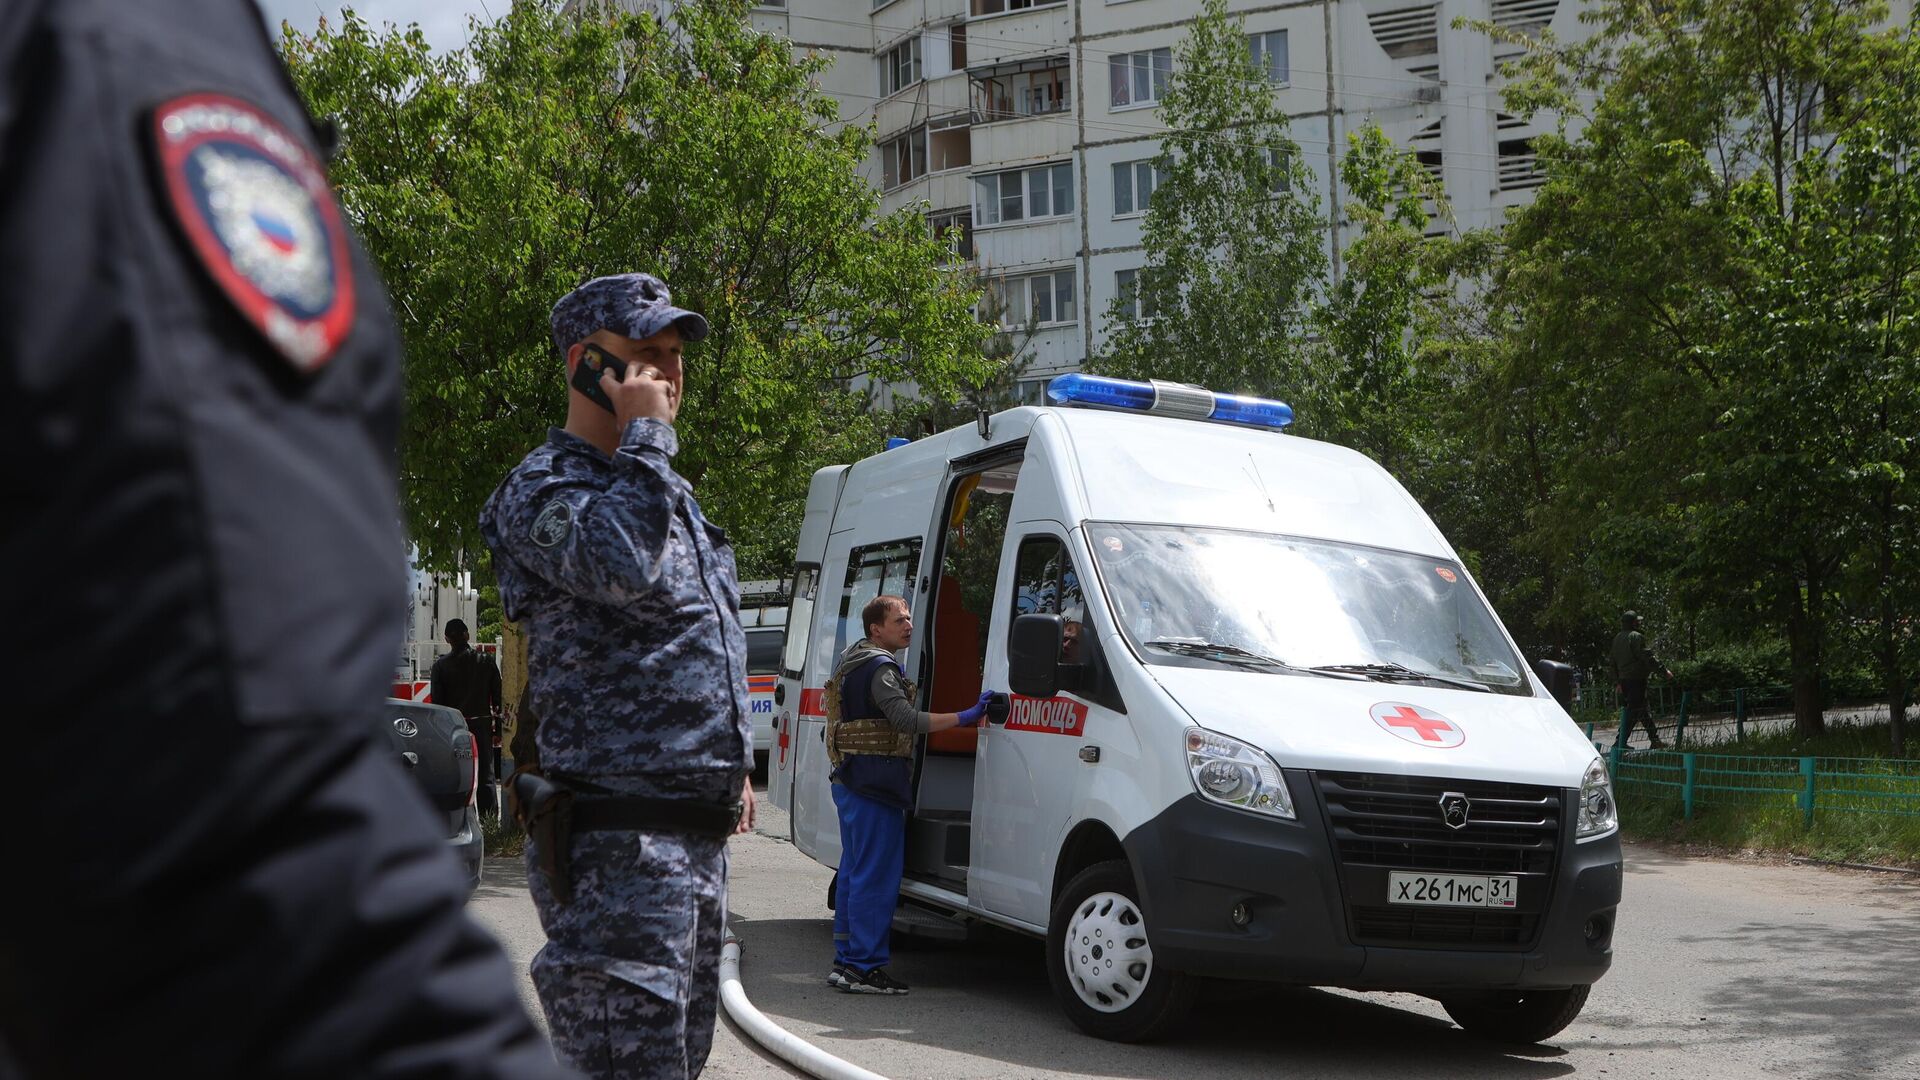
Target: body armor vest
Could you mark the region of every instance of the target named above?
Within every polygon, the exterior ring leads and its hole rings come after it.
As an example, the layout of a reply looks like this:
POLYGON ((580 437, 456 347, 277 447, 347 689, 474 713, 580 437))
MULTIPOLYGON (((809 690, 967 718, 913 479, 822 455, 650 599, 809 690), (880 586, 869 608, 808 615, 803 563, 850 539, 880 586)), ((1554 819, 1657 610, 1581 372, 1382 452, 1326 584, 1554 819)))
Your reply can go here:
MULTIPOLYGON (((823 695, 823 704, 827 719, 825 740, 832 765, 837 767, 847 753, 907 758, 912 755, 914 735, 896 730, 883 719, 866 716, 848 718, 847 699, 842 679, 849 677, 862 680, 854 696, 855 712, 874 713, 871 695, 872 678, 877 676, 880 666, 894 662, 883 655, 877 656, 854 668, 838 672, 826 682, 823 695)), ((911 680, 902 679, 909 700, 917 698, 917 689, 911 680)))

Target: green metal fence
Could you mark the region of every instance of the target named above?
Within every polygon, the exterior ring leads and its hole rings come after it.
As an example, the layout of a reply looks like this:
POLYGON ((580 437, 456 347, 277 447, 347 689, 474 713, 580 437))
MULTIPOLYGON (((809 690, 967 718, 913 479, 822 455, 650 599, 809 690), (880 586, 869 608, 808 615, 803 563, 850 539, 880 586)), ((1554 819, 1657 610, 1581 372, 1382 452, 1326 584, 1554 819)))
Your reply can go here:
MULTIPOLYGON (((1789 686, 1757 686, 1718 690, 1681 689, 1672 687, 1649 688, 1649 710, 1664 738, 1672 738, 1676 747, 1743 741, 1749 731, 1791 726, 1794 714, 1792 692, 1789 686)), ((1590 692, 1571 713, 1592 739, 1596 730, 1623 726, 1626 710, 1611 690, 1590 692)), ((1860 723, 1885 722, 1889 712, 1884 699, 1870 698, 1859 700, 1830 700, 1823 709, 1829 723, 1860 723)))
POLYGON ((1798 810, 1810 826, 1820 813, 1849 813, 1920 817, 1920 760, 1750 756, 1672 751, 1626 751, 1605 748, 1616 791, 1622 798, 1634 795, 1678 795, 1686 818, 1691 819, 1697 806, 1736 806, 1783 810, 1798 810))

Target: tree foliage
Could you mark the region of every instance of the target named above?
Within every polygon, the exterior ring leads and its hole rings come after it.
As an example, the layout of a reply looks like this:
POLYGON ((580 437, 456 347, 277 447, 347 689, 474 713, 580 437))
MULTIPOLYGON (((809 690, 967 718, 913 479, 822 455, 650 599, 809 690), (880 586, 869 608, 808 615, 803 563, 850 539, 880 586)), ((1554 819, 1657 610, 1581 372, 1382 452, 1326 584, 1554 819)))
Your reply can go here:
POLYGON ((1166 176, 1154 189, 1142 233, 1147 260, 1138 277, 1139 308, 1152 318, 1129 320, 1124 296, 1106 314, 1112 331, 1105 350, 1089 366, 1118 376, 1159 378, 1252 393, 1285 395, 1297 389, 1303 363, 1307 301, 1324 279, 1326 231, 1299 147, 1290 136, 1288 118, 1262 72, 1253 65, 1240 20, 1227 14, 1225 0, 1206 0, 1176 52, 1169 87, 1160 100, 1160 113, 1169 130, 1152 165, 1166 176))
POLYGON ((876 193, 858 172, 870 148, 867 129, 837 125, 836 104, 812 84, 824 61, 795 57, 786 43, 750 30, 741 0, 700 0, 675 6, 671 24, 586 4, 583 15, 563 14, 550 2, 516 2, 498 21, 476 21, 464 49, 434 55, 418 31, 374 30, 352 13, 308 37, 287 30, 282 52, 310 109, 338 125, 342 141, 330 175, 386 284, 407 345, 402 487, 409 528, 425 565, 446 568, 475 558, 478 510, 500 477, 565 414, 564 374, 547 329, 550 305, 579 282, 599 274, 644 269, 666 278, 680 303, 708 316, 714 333, 689 351, 676 468, 696 484, 706 511, 732 533, 746 574, 784 570, 812 469, 877 450, 880 435, 856 380, 910 381, 937 399, 988 379, 974 287, 916 211, 881 216, 876 193))
MULTIPOLYGON (((1541 146, 1552 178, 1510 230, 1499 290, 1513 334, 1497 378, 1532 395, 1564 399, 1550 512, 1532 525, 1532 542, 1614 584, 1618 600, 1633 577, 1667 582, 1679 603, 1753 613, 1788 639, 1798 722, 1809 735, 1821 730, 1820 689, 1829 644, 1851 615, 1838 596, 1851 578, 1857 593, 1912 599, 1912 442, 1920 416, 1914 288, 1916 55, 1910 29, 1875 30, 1885 10, 1857 1, 1612 0, 1595 11, 1599 34, 1578 46, 1535 48, 1507 96, 1521 110, 1553 109, 1574 122, 1541 146)), ((1890 607, 1880 612, 1887 683, 1897 696, 1905 630, 1890 607)))

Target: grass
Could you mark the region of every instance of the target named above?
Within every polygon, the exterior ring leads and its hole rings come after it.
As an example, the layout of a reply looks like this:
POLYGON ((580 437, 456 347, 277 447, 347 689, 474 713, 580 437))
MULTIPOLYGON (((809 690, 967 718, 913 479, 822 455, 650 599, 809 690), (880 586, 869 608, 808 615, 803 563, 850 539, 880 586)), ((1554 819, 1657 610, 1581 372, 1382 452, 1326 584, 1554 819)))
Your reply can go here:
MULTIPOLYGON (((1801 783, 1795 763, 1783 762, 1776 775, 1729 776, 1722 782, 1767 789, 1741 792, 1697 792, 1692 820, 1687 820, 1678 788, 1635 782, 1634 772, 1623 762, 1620 798, 1623 831, 1631 839, 1678 842, 1725 851, 1752 851, 1830 861, 1920 868, 1920 801, 1887 799, 1885 792, 1914 792, 1920 785, 1920 762, 1892 758, 1888 723, 1833 724, 1825 735, 1804 739, 1791 729, 1755 734, 1742 741, 1704 748, 1701 754, 1740 755, 1742 769, 1762 770, 1771 763, 1755 759, 1812 757, 1847 761, 1820 761, 1821 773, 1844 771, 1847 777, 1819 780, 1812 825, 1793 801, 1801 783), (1907 807, 1909 814, 1884 812, 1888 805, 1907 807)), ((1678 755, 1634 754, 1629 760, 1675 764, 1678 755)), ((1920 738, 1913 739, 1909 754, 1920 748, 1920 738)))
POLYGON ((508 814, 497 817, 482 817, 486 857, 518 857, 524 853, 525 837, 518 825, 508 814))

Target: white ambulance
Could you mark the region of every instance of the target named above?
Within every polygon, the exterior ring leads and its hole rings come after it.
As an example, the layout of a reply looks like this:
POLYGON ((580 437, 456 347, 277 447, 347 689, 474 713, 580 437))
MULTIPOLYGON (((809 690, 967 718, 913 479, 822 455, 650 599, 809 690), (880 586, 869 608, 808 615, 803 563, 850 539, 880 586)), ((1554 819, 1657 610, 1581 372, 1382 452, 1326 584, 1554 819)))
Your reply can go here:
POLYGON ((773 744, 778 662, 784 636, 788 583, 783 580, 741 581, 741 618, 747 645, 748 706, 751 714, 756 775, 765 771, 773 744))
POLYGON ((956 711, 986 689, 1000 695, 982 727, 928 735, 918 746, 903 895, 907 903, 1042 936, 1052 984, 1063 1010, 1089 1034, 1122 1041, 1155 1037, 1179 1021, 1204 977, 1417 992, 1437 998, 1463 1028, 1501 1041, 1538 1042, 1567 1026, 1607 967, 1623 868, 1610 782, 1602 762, 1554 697, 1570 690, 1570 671, 1546 661, 1531 671, 1452 548, 1412 498, 1379 466, 1354 451, 1283 434, 1287 405, 1163 383, 1138 383, 1071 374, 1048 386, 1057 408, 1017 408, 814 476, 803 524, 778 688, 771 798, 790 811, 795 845, 829 867, 841 856, 824 744, 823 687, 870 597, 887 592, 909 598, 916 630, 902 661, 928 711, 956 711))

